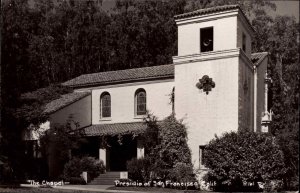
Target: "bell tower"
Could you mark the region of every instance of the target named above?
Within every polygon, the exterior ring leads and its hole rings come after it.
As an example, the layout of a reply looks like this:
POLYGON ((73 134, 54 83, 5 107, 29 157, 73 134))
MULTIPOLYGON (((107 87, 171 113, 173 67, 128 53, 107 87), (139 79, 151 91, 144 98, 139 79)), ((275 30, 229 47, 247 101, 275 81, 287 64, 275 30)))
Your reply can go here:
POLYGON ((199 10, 175 16, 175 20, 178 27, 178 55, 173 57, 173 62, 175 66, 175 112, 177 119, 182 119, 186 125, 188 130, 188 142, 192 152, 192 159, 195 169, 203 168, 201 152, 204 146, 213 138, 216 133, 219 137, 223 132, 236 131, 241 128, 254 130, 253 79, 253 65, 251 61, 251 41, 254 31, 248 20, 238 5, 227 5, 199 10))
POLYGON ((178 27, 178 56, 185 55, 196 54, 211 51, 218 51, 239 48, 241 48, 249 58, 251 54, 251 39, 253 36, 254 31, 248 20, 238 5, 228 5, 226 6, 222 6, 199 10, 175 16, 175 20, 178 27))

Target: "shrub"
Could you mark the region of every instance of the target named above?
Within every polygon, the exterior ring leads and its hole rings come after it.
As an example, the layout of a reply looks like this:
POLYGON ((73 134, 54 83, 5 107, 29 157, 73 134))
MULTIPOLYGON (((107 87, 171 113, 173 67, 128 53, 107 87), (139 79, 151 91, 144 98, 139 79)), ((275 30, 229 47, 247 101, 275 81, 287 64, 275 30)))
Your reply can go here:
POLYGON ((172 181, 173 180, 179 182, 190 182, 195 181, 195 177, 193 173, 193 166, 190 164, 189 164, 178 162, 178 164, 177 162, 172 170, 171 170, 169 175, 172 181))
POLYGON ((103 163, 103 161, 99 161, 92 157, 81 157, 83 158, 73 157, 69 162, 65 164, 64 169, 64 177, 67 181, 68 180, 75 178, 79 178, 83 171, 87 171, 88 173, 88 181, 89 181, 105 171, 105 167, 103 163))
POLYGON ((68 179, 68 180, 70 184, 81 185, 85 185, 86 184, 85 180, 81 177, 71 177, 69 178, 68 179))
POLYGON ((127 168, 129 176, 129 178, 133 180, 137 180, 141 182, 145 182, 149 180, 150 180, 150 159, 147 157, 139 159, 134 158, 127 162, 127 168))
POLYGON ((147 118, 144 120, 147 125, 147 129, 144 135, 145 140, 145 150, 147 153, 147 159, 149 159, 150 168, 152 172, 151 178, 160 179, 175 179, 179 181, 182 181, 188 178, 192 175, 191 153, 189 148, 187 144, 187 134, 186 127, 180 121, 176 120, 174 114, 170 115, 157 125, 157 119, 153 116, 148 114, 147 118), (177 175, 179 171, 184 172, 179 175, 177 175))
POLYGON ((160 158, 165 162, 172 168, 178 163, 182 163, 191 164, 191 155, 190 150, 187 144, 187 134, 185 125, 184 125, 179 121, 177 121, 174 115, 171 115, 162 121, 162 122, 159 126, 159 150, 160 158))
POLYGON ((221 138, 217 137, 210 141, 204 152, 204 165, 210 169, 207 179, 216 182, 217 187, 226 187, 229 189, 239 189, 243 184, 251 182, 255 185, 259 182, 266 182, 270 180, 282 179, 285 173, 283 155, 275 138, 269 135, 245 131, 225 133, 221 138))
POLYGON ((264 187, 264 192, 280 192, 282 190, 283 186, 283 182, 280 180, 269 180, 263 185, 264 187))

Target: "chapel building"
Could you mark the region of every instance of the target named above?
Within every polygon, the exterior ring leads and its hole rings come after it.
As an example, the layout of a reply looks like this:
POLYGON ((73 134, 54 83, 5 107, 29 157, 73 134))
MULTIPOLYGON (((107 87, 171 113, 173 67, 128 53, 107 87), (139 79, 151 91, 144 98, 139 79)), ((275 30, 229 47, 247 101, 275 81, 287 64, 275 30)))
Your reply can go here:
MULTIPOLYGON (((267 100, 267 93, 269 80, 266 76, 268 57, 267 52, 257 53, 251 53, 251 43, 254 36, 254 30, 240 7, 236 5, 228 5, 194 11, 174 16, 178 29, 178 55, 173 57, 173 64, 124 70, 85 74, 63 83, 63 85, 73 88, 74 92, 66 95, 48 104, 45 111, 50 115, 50 128, 66 122, 70 116, 79 123, 85 134, 89 139, 90 143, 85 150, 91 155, 104 161, 107 171, 126 171, 126 162, 134 157, 142 158, 145 152, 141 135, 146 129, 143 119, 148 111, 157 117, 159 122, 174 112, 178 120, 182 119, 187 128, 188 138, 188 144, 191 150, 193 164, 195 169, 200 169, 204 168, 202 161, 202 151, 206 144, 216 135, 220 136, 224 132, 246 129, 257 132, 268 132, 268 124, 271 120, 271 115, 268 111, 267 100), (174 104, 169 100, 174 92, 174 104), (105 138, 107 144, 102 143, 105 138)), ((51 175, 56 175, 54 170, 51 175)))

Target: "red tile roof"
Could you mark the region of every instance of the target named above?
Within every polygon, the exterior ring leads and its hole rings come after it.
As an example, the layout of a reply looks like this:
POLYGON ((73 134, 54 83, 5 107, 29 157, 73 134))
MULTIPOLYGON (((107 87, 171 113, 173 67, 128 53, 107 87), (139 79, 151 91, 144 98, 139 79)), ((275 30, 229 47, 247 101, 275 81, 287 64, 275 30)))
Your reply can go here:
POLYGON ((91 94, 88 92, 72 92, 74 93, 69 93, 61 96, 60 98, 50 102, 45 107, 44 113, 50 114, 59 110, 87 96, 91 94))
POLYGON ((181 19, 198 16, 202 15, 206 15, 214 13, 227 11, 232 10, 240 10, 242 14, 245 18, 247 23, 248 23, 250 27, 253 31, 253 32, 255 31, 251 24, 249 20, 246 16, 242 9, 241 9, 239 5, 235 4, 236 5, 230 5, 216 6, 208 8, 201 9, 194 11, 174 16, 175 21, 176 20, 181 19))
POLYGON ((111 84, 129 81, 138 81, 155 79, 166 78, 174 78, 174 66, 175 65, 172 64, 168 65, 164 65, 148 67, 140 68, 129 69, 125 70, 111 71, 97 73, 89 74, 85 74, 75 78, 63 83, 64 86, 77 87, 89 86, 100 85, 111 84))
POLYGON ((260 53, 255 53, 251 54, 251 60, 253 64, 253 65, 257 66, 268 56, 268 52, 258 52, 260 53))
POLYGON ((207 8, 201 9, 194 11, 174 16, 175 19, 181 19, 196 16, 201 15, 205 15, 218 12, 226 11, 231 10, 240 9, 239 5, 226 5, 222 6, 218 6, 207 8))
POLYGON ((92 125, 87 127, 83 129, 86 136, 103 136, 108 135, 112 136, 122 134, 120 135, 131 134, 138 134, 142 133, 146 131, 147 125, 143 122, 133 122, 129 123, 122 123, 104 124, 92 125))
MULTIPOLYGON (((82 75, 63 83, 62 85, 76 88, 77 87, 93 86, 100 85, 106 85, 110 84, 123 83, 131 81, 138 81, 158 79, 165 78, 174 78, 174 64, 170 64, 168 65, 164 65, 149 67, 129 69, 125 70, 113 71, 103 72, 90 74, 86 74, 82 75)), ((254 53, 251 55, 251 59, 256 66, 268 55, 265 51, 260 53, 254 53)))

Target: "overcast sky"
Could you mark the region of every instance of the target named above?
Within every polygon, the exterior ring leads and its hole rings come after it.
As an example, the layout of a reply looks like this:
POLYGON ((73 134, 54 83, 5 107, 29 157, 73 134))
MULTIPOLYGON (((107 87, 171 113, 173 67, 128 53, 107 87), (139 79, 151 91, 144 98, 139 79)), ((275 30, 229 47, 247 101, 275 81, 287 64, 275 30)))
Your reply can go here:
POLYGON ((280 15, 288 15, 293 16, 295 17, 297 22, 299 22, 299 0, 295 1, 295 0, 293 1, 272 1, 276 4, 277 8, 276 12, 269 12, 271 16, 280 15))

